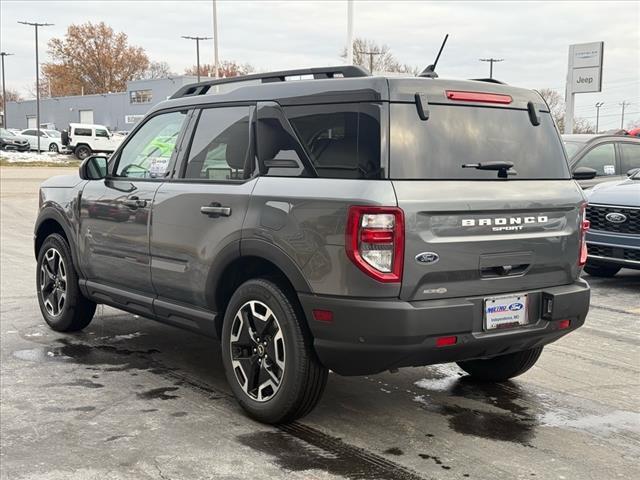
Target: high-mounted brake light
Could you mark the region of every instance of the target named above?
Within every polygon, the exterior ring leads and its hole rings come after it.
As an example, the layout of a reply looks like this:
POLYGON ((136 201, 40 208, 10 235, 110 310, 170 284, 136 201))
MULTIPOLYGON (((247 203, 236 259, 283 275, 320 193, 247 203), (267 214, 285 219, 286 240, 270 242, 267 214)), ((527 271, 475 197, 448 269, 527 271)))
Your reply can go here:
POLYGON ((404 215, 402 210, 396 207, 379 207, 353 206, 349 208, 347 221, 345 246, 347 255, 356 266, 369 276, 380 282, 401 282, 404 251, 404 215))
POLYGON ((508 104, 512 103, 512 98, 510 95, 487 93, 479 92, 457 91, 446 90, 446 96, 449 100, 462 101, 481 102, 485 103, 508 104))
POLYGON ((580 250, 579 257, 578 266, 582 267, 586 264, 588 256, 588 251, 586 241, 586 233, 590 226, 590 221, 586 219, 586 203, 581 205, 580 226, 580 250))

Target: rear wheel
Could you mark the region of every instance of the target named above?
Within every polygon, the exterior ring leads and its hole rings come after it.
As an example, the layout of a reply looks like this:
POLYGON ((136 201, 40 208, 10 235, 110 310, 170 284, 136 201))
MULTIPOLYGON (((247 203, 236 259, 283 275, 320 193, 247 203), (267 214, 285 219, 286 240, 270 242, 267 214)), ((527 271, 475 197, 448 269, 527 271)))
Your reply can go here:
POLYGON ((80 145, 75 148, 75 153, 76 157, 80 160, 83 160, 91 155, 92 151, 87 145, 80 145))
POLYGON ((488 359, 482 359, 457 362, 458 366, 466 372, 472 377, 479 380, 498 382, 507 380, 520 375, 529 370, 536 362, 542 353, 543 347, 539 347, 531 349, 499 356, 488 359))
POLYGON ((620 271, 621 267, 614 266, 598 265, 589 265, 589 264, 584 267, 585 272, 592 276, 609 278, 614 276, 620 271))
POLYGON ((274 282, 264 279, 253 279, 242 284, 233 295, 226 310, 222 335, 223 362, 227 379, 238 401, 250 416, 262 422, 275 424, 292 421, 305 415, 313 409, 319 400, 326 384, 328 371, 319 362, 312 347, 311 339, 303 327, 303 315, 296 306, 295 298, 274 282))
POLYGON ((38 300, 41 312, 48 325, 54 330, 62 332, 78 331, 86 327, 91 321, 96 309, 96 304, 83 296, 79 289, 77 275, 74 268, 69 247, 64 237, 58 234, 52 234, 46 238, 38 254, 37 271, 37 288, 38 300))

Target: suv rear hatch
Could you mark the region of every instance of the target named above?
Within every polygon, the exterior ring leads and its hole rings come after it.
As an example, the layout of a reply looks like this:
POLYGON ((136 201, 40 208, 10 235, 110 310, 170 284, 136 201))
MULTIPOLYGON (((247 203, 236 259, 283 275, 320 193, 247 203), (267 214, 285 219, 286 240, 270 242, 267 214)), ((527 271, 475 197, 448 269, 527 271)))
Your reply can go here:
POLYGON ((457 103, 443 91, 441 104, 429 97, 428 120, 421 120, 415 103, 392 103, 390 107, 390 172, 399 205, 405 216, 405 250, 401 298, 405 300, 437 299, 513 292, 571 283, 579 274, 579 257, 583 200, 582 193, 570 176, 563 147, 548 110, 541 100, 527 109, 527 103, 498 105, 480 100, 457 103), (462 164, 473 164, 487 162, 513 162, 505 179, 503 171, 463 168, 462 164))

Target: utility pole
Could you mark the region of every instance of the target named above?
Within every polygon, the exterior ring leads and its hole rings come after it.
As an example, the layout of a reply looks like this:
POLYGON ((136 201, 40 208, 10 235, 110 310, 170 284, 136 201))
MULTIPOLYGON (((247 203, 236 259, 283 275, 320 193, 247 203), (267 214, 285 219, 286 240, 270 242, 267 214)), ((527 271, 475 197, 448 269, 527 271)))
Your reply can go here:
POLYGON ((604 105, 604 102, 598 102, 595 104, 596 110, 596 126, 595 133, 597 134, 599 131, 599 112, 600 108, 604 105))
POLYGON ((490 64, 490 74, 489 78, 493 80, 493 64, 496 63, 504 61, 504 59, 486 58, 482 58, 478 61, 485 62, 489 62, 490 64))
POLYGON ((5 66, 4 61, 6 56, 10 56, 14 54, 4 52, 0 52, 2 68, 2 84, 3 106, 2 104, 3 110, 3 122, 2 126, 7 129, 7 119, 6 100, 5 77, 5 66))
POLYGON ((196 41, 197 66, 197 81, 200 82, 200 53, 199 44, 201 40, 209 40, 213 38, 211 37, 189 36, 182 36, 182 38, 196 41))
POLYGON ((213 29, 214 51, 214 77, 217 78, 219 77, 219 67, 218 46, 218 39, 217 16, 217 7, 216 0, 213 0, 213 29))
POLYGON ((369 70, 372 75, 373 73, 373 56, 376 55, 381 55, 381 52, 377 51, 358 51, 358 53, 369 56, 369 70))
POLYGON ((621 117, 621 124, 620 128, 623 129, 624 129, 624 121, 625 107, 630 105, 630 103, 625 101, 624 101, 619 104, 622 108, 621 117))
POLYGON ((347 34, 346 57, 346 61, 347 65, 353 65, 353 0, 347 0, 347 34))
POLYGON ((17 23, 35 27, 35 49, 36 71, 36 117, 37 127, 36 125, 37 133, 37 154, 40 154, 40 100, 39 77, 39 68, 38 45, 38 27, 51 26, 54 24, 48 23, 29 22, 23 21, 19 21, 17 23))

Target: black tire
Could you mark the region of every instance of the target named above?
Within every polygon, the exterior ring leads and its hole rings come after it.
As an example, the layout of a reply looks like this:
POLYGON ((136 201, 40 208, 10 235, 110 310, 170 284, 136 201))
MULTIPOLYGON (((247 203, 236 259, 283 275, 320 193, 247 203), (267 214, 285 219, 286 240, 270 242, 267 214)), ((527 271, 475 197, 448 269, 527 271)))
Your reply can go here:
POLYGON ((72 332, 81 330, 91 323, 97 305, 83 296, 79 289, 77 276, 68 244, 60 234, 51 234, 44 241, 38 253, 38 257, 36 273, 36 284, 38 300, 41 312, 46 322, 53 330, 61 332, 72 332), (62 267, 58 262, 62 262, 62 267))
POLYGON ((621 267, 614 266, 600 265, 587 264, 584 268, 585 272, 592 276, 600 277, 609 278, 613 277, 620 271, 621 267))
POLYGON ((499 356, 488 359, 482 359, 457 362, 458 366, 466 372, 473 378, 484 381, 499 382, 508 380, 524 373, 530 369, 536 362, 542 353, 543 347, 537 347, 532 349, 499 356))
POLYGON ((59 153, 59 148, 57 144, 55 143, 51 143, 49 146, 48 151, 52 152, 59 153))
MULTIPOLYGON (((305 320, 294 293, 289 293, 271 280, 263 279, 252 279, 242 284, 232 296, 225 313, 222 335, 222 356, 227 379, 239 403, 252 418, 265 423, 274 424, 286 423, 304 416, 314 408, 321 397, 327 381, 328 370, 320 364, 313 349, 311 338, 303 324, 305 320), (255 373, 253 383, 257 383, 257 390, 251 389, 257 395, 261 395, 261 388, 270 380, 267 369, 277 369, 272 358, 279 356, 279 352, 273 349, 274 341, 270 351, 265 343, 264 350, 254 339, 265 340, 279 336, 280 331, 283 337, 279 342, 283 367, 279 383, 275 391, 267 385, 266 390, 273 392, 269 398, 260 400, 251 394, 249 379, 252 375, 245 375, 245 369, 255 373), (240 309, 253 309, 253 303, 259 308, 268 307, 273 315, 273 321, 265 320, 263 325, 271 325, 270 334, 265 326, 261 334, 253 314, 242 316, 240 309), (245 322, 238 319, 238 315, 245 320, 251 331, 251 336, 242 335, 245 322), (256 347, 262 348, 263 358, 256 351, 256 347), (232 357, 232 333, 235 339, 232 357), (247 349, 237 345, 243 345, 246 340, 247 349), (274 355, 268 357, 272 350, 274 355), (262 339, 257 335, 265 335, 262 339), (261 384, 262 378, 267 379, 261 384)), ((263 308, 264 316, 269 316, 263 308)))
POLYGON ((90 156, 92 152, 91 148, 89 146, 82 144, 84 145, 80 145, 75 148, 74 152, 76 156, 79 160, 83 160, 90 156))

